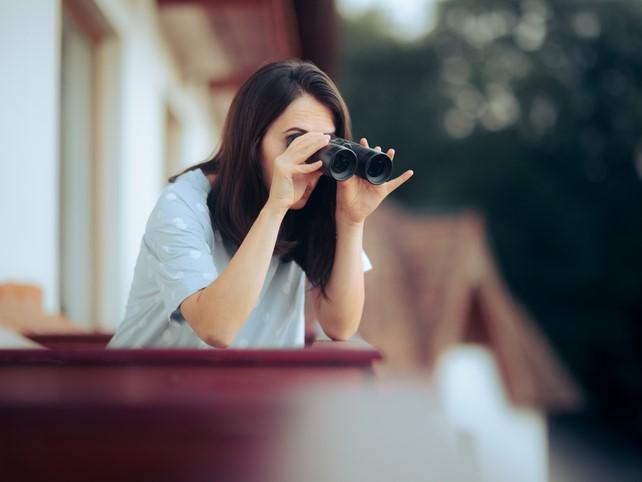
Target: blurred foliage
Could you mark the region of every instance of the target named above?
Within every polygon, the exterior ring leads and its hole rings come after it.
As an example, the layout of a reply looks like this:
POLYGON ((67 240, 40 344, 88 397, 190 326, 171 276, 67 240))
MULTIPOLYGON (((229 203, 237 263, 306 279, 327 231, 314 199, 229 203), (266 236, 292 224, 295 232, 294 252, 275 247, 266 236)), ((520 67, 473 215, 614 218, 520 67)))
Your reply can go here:
POLYGON ((344 22, 341 87, 353 115, 354 137, 367 136, 372 144, 397 148, 397 174, 410 167, 416 176, 395 195, 416 211, 429 212, 475 207, 485 213, 489 226, 489 234, 499 265, 513 292, 529 309, 587 392, 589 412, 642 435, 642 126, 642 1, 451 0, 440 3, 435 30, 410 44, 395 39, 383 15, 375 11, 344 22))

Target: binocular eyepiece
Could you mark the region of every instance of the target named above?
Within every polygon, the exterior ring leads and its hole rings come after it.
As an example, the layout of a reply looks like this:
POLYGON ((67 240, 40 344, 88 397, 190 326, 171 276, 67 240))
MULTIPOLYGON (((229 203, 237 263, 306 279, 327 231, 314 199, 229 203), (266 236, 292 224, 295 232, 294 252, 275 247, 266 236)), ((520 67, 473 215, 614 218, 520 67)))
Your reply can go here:
MULTIPOLYGON (((355 174, 375 185, 381 184, 389 180, 392 172, 392 159, 384 153, 363 146, 357 143, 332 135, 329 144, 318 151, 309 158, 306 163, 316 162, 319 158, 323 163, 322 169, 324 174, 338 181, 347 180, 355 174)), ((303 133, 296 133, 286 137, 288 147, 292 141, 303 133)))

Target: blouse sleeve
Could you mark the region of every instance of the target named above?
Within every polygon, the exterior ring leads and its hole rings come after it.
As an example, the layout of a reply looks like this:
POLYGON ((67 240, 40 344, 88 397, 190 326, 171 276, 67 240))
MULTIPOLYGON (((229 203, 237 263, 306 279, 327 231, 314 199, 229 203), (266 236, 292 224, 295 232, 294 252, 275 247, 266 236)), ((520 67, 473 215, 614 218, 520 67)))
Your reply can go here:
MULTIPOLYGON (((365 251, 365 250, 362 249, 362 253, 361 255, 363 272, 366 272, 372 269, 373 267, 370 260, 365 251)), ((306 278, 305 285, 305 289, 306 291, 312 288, 312 285, 310 281, 306 278)))
POLYGON ((196 210, 185 200, 169 188, 165 190, 150 217, 143 239, 150 255, 153 277, 160 291, 163 302, 163 314, 170 321, 179 323, 185 321, 179 309, 182 302, 192 294, 208 286, 218 275, 213 259, 211 244, 207 241, 212 238, 211 225, 203 222, 203 210, 196 210))
POLYGON ((373 267, 370 260, 365 251, 366 250, 362 250, 362 260, 363 272, 366 272, 372 269, 373 267))

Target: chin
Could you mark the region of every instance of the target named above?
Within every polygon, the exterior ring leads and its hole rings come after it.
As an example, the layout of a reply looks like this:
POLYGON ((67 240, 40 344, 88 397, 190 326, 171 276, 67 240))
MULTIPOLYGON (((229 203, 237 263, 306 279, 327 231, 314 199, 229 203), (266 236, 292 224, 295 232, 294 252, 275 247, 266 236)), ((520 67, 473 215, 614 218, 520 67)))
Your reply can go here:
POLYGON ((291 210, 299 210, 304 208, 307 203, 307 198, 306 198, 298 201, 289 208, 291 210))

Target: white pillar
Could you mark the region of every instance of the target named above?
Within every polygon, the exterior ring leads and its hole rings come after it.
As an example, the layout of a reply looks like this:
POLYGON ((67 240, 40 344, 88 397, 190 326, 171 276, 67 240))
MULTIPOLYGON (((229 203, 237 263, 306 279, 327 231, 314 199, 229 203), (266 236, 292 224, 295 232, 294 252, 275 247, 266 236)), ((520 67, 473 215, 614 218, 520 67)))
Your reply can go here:
POLYGON ((59 107, 60 1, 42 0, 0 1, 0 69, 2 76, 0 87, 0 229, 0 282, 17 281, 38 284, 43 288, 45 310, 57 311, 59 307, 58 261, 59 257, 58 227, 59 197, 58 167, 59 155, 59 107))

